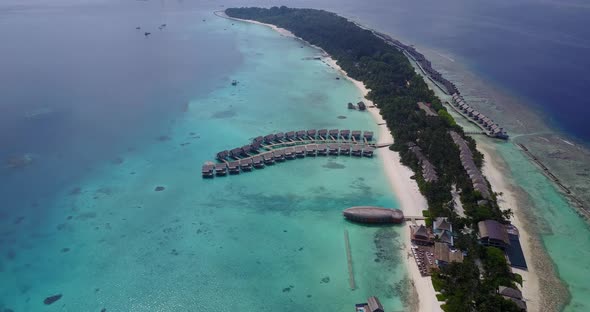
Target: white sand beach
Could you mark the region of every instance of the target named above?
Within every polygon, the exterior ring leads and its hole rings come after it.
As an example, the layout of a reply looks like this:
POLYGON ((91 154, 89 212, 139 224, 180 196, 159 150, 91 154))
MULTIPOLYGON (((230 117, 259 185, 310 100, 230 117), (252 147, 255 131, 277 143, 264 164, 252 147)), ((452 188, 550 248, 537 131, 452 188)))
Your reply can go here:
MULTIPOLYGON (((398 153, 387 148, 379 148, 378 155, 381 159, 388 179, 405 215, 422 216, 422 211, 428 209, 427 201, 420 192, 417 183, 411 178, 414 174, 410 169, 402 164, 398 153)), ((404 252, 407 256, 403 257, 406 261, 409 277, 415 288, 418 298, 418 304, 414 308, 418 311, 432 312, 437 311, 442 311, 430 278, 421 276, 416 262, 412 259, 409 240, 410 234, 410 227, 405 223, 405 238, 407 243, 404 246, 404 252)), ((366 104, 375 121, 379 126, 379 139, 378 143, 392 143, 394 139, 390 131, 382 117, 377 107, 369 100, 366 97, 370 90, 361 82, 350 78, 345 71, 340 68, 332 58, 327 57, 325 60, 327 64, 339 71, 344 75, 362 92, 366 104)))
POLYGON ((539 279, 535 271, 532 259, 533 255, 530 241, 531 237, 519 219, 517 213, 519 202, 510 187, 504 175, 499 168, 500 166, 496 158, 492 157, 494 147, 488 144, 478 142, 478 150, 484 154, 484 158, 483 173, 487 178, 495 192, 503 194, 498 199, 498 204, 502 210, 512 209, 514 213, 511 221, 519 230, 521 246, 528 266, 528 270, 524 270, 512 268, 513 272, 521 275, 523 279, 523 286, 521 290, 527 304, 528 311, 540 311, 540 304, 539 300, 540 288, 539 279))

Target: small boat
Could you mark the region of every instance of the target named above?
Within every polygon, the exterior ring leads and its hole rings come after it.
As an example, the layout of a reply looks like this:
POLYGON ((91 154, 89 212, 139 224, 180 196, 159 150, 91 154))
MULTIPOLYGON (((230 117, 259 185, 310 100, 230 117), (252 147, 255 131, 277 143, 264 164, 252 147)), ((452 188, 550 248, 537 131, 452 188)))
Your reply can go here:
POLYGON ((146 37, 150 35, 152 33, 148 32, 145 32, 144 34, 146 37))

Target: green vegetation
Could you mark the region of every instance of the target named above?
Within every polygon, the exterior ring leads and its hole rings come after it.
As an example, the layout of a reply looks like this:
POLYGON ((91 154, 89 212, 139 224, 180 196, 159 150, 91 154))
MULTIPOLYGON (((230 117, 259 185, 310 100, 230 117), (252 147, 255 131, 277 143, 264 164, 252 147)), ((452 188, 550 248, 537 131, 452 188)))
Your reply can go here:
POLYGON ((396 141, 390 148, 400 153, 402 161, 416 173, 415 178, 429 205, 429 211, 425 214, 430 224, 435 217, 447 216, 458 231, 457 246, 467 251, 468 255, 463 263, 452 263, 433 275, 433 286, 443 294, 440 298, 446 298, 445 311, 516 311, 516 305, 496 294, 495 289, 498 285, 511 286, 520 279, 512 274, 501 251, 494 248, 484 248, 478 244, 475 235, 478 221, 489 219, 506 222, 506 215, 499 209, 495 196, 490 200, 482 201, 482 196, 473 189, 472 183, 460 161, 458 149, 448 132, 452 130, 464 137, 473 153, 476 165, 481 168, 484 156, 477 151, 475 140, 465 136, 462 128, 457 125, 440 101, 414 69, 404 54, 372 33, 335 14, 321 10, 288 8, 283 6, 268 9, 258 8, 235 8, 226 10, 226 14, 232 17, 254 20, 275 25, 286 29, 310 43, 321 47, 334 58, 350 77, 363 82, 371 91, 368 96, 379 108, 396 141), (424 181, 418 160, 408 147, 409 143, 418 145, 425 155, 436 168, 439 177, 438 181, 431 183, 424 181), (467 216, 461 217, 454 212, 451 191, 452 184, 461 190, 461 199, 467 216), (417 102, 429 102, 439 116, 428 116, 418 108, 417 102), (476 258, 481 259, 483 270, 480 280, 480 269, 475 263, 476 258), (462 232, 463 228, 473 230, 462 232))

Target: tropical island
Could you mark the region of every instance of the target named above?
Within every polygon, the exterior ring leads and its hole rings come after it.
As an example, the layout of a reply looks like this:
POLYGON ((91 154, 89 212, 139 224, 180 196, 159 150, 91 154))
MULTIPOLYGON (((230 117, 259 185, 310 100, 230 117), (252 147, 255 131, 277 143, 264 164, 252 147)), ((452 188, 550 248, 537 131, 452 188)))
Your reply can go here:
MULTIPOLYGON (((432 283, 444 311, 521 311, 525 308, 519 300, 506 295, 502 290, 510 289, 518 292, 518 285, 522 286, 522 277, 512 272, 505 252, 506 234, 494 235, 497 229, 503 230, 508 226, 512 211, 499 209, 497 194, 481 171, 484 160, 473 139, 465 134, 423 79, 414 69, 405 54, 370 31, 336 14, 321 10, 288 8, 283 6, 270 8, 231 8, 224 11, 229 17, 274 25, 287 30, 308 43, 319 47, 331 56, 350 78, 362 82, 369 91, 367 97, 379 110, 395 140, 390 149, 400 154, 402 163, 412 169, 416 181, 428 204, 428 210, 423 211, 426 221, 426 227, 420 226, 416 231, 432 227, 436 223, 440 228, 441 220, 452 224, 451 246, 465 256, 459 261, 453 261, 431 269, 432 283), (459 194, 458 199, 452 194, 459 194)), ((442 237, 430 232, 429 243, 440 244, 442 237)))

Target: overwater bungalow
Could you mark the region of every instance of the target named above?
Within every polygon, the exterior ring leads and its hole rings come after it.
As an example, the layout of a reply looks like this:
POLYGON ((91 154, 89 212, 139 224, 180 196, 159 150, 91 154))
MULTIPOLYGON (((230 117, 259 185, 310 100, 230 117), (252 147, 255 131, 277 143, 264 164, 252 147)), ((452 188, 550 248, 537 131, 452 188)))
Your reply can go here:
POLYGON ((348 140, 350 137, 350 130, 340 130, 340 138, 348 140))
POLYGON ((362 148, 361 146, 357 144, 353 144, 351 150, 351 155, 354 156, 360 157, 362 154, 362 148))
POLYGON ((240 172, 240 163, 237 161, 232 161, 227 164, 227 165, 230 174, 239 174, 240 172))
POLYGON ((242 149, 240 148, 235 148, 231 150, 230 149, 229 156, 236 159, 240 159, 239 158, 242 153, 242 149))
POLYGON ((310 144, 305 147, 306 149, 306 155, 309 156, 316 156, 317 146, 316 144, 310 144))
POLYGON ((212 178, 214 175, 214 171, 215 167, 213 164, 207 163, 202 166, 202 176, 205 178, 212 178))
MULTIPOLYGON (((254 156, 252 159, 253 167, 257 169, 260 169, 264 167, 264 161, 262 156, 254 156)), ((272 160, 272 157, 269 158, 272 160)))
POLYGON ((264 136, 264 142, 268 144, 272 144, 275 140, 275 136, 274 134, 271 134, 264 136))
POLYGON ((301 158, 302 158, 306 155, 305 154, 306 151, 304 146, 299 145, 294 147, 296 157, 301 158))
POLYGON ((478 120, 478 117, 480 113, 478 111, 474 110, 475 111, 471 112, 470 116, 475 120, 478 120))
POLYGON ((260 143, 262 142, 255 142, 251 144, 250 145, 251 152, 255 152, 259 150, 262 144, 260 143))
POLYGON ((363 150, 362 155, 366 157, 372 157, 374 153, 374 148, 370 146, 366 146, 363 150))
POLYGON ((286 159, 294 159, 295 157, 295 153, 293 147, 288 147, 284 149, 284 154, 286 159))
POLYGON ((293 140, 295 137, 295 133, 294 131, 290 131, 286 133, 285 134, 285 138, 288 140, 293 140))
POLYGON ((246 158, 248 159, 244 159, 240 160, 240 166, 243 172, 244 171, 251 171, 253 162, 254 161, 250 158, 246 158))
POLYGON ((304 130, 300 130, 295 133, 295 137, 298 139, 305 139, 306 137, 306 131, 304 130))
POLYGON ((285 134, 282 132, 278 132, 280 133, 275 134, 275 141, 280 142, 285 139, 285 134))
POLYGON ((363 135, 363 136, 367 141, 371 141, 373 138, 373 132, 371 131, 365 131, 363 135))
POLYGON ((317 133, 319 138, 322 139, 327 139, 328 130, 326 129, 319 129, 317 133))
POLYGON ((259 137, 255 137, 253 140, 253 143, 262 143, 264 141, 264 137, 262 136, 257 136, 259 137))
POLYGON ((241 150, 241 154, 246 157, 247 157, 250 155, 248 154, 252 152, 252 146, 250 145, 245 145, 240 148, 241 150))
POLYGON ((330 129, 328 133, 330 138, 333 140, 337 140, 339 137, 339 130, 337 129, 330 129))
POLYGON ((327 145, 325 144, 318 144, 317 147, 317 155, 323 156, 327 155, 327 145))
POLYGON ((328 151, 329 155, 338 155, 339 151, 339 147, 338 144, 333 143, 328 145, 328 151))
POLYGON ((271 165, 275 163, 275 161, 274 156, 272 152, 269 152, 264 154, 263 153, 262 157, 265 165, 271 165))
POLYGON ((465 111, 469 116, 473 116, 472 115, 474 111, 474 109, 470 107, 465 111))
POLYGON ((274 160, 280 162, 284 161, 285 159, 284 151, 282 150, 276 150, 272 152, 273 154, 274 160))
POLYGON ((340 146, 340 155, 350 155, 350 152, 351 148, 350 144, 345 143, 340 146))
POLYGON ((227 167, 225 163, 219 163, 215 165, 215 169, 216 175, 221 176, 225 176, 227 173, 227 167))
POLYGON ((361 131, 359 130, 355 130, 351 132, 351 137, 357 140, 360 140, 361 138, 361 131))
POLYGON ((311 130, 307 130, 307 136, 310 138, 308 139, 314 140, 316 137, 316 133, 317 133, 316 129, 309 129, 311 130))
POLYGON ((364 102, 361 101, 357 103, 358 110, 362 111, 366 110, 366 106, 364 102))
POLYGON ((229 155, 229 151, 225 150, 224 151, 218 152, 216 157, 217 157, 218 160, 222 161, 228 157, 229 155))

